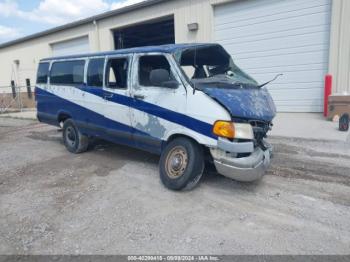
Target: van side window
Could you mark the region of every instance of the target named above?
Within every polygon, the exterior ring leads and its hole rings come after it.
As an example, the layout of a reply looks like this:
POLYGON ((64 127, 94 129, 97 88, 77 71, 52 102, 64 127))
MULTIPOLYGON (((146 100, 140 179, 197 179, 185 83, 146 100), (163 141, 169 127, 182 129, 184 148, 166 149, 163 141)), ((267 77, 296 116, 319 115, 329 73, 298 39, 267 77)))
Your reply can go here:
POLYGON ((37 77, 37 81, 35 81, 39 84, 45 84, 47 83, 49 67, 49 63, 40 63, 38 67, 37 77))
POLYGON ((76 60, 78 61, 71 61, 57 62, 53 63, 51 70, 50 79, 50 83, 52 84, 65 85, 76 85, 83 84, 84 78, 84 69, 85 61, 81 60, 76 60))
POLYGON ((89 86, 98 87, 102 87, 103 85, 103 74, 105 58, 99 58, 97 59, 91 59, 89 62, 87 73, 87 85, 89 86))
POLYGON ((169 80, 175 80, 175 79, 170 69, 170 65, 168 61, 165 56, 161 55, 146 55, 148 56, 144 56, 140 57, 139 62, 139 84, 142 86, 153 86, 150 79, 150 75, 152 70, 159 69, 164 69, 168 71, 169 75, 169 80))
POLYGON ((110 59, 107 64, 106 71, 106 79, 107 87, 112 88, 127 88, 128 65, 128 59, 126 58, 116 58, 114 59, 110 59))

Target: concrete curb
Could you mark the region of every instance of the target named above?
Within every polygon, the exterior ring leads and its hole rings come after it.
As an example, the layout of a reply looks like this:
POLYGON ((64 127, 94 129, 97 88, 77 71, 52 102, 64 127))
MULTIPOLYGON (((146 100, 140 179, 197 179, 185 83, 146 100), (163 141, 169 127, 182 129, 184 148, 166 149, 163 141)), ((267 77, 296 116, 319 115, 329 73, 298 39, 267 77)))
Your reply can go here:
POLYGON ((36 113, 36 111, 25 111, 21 112, 11 113, 0 114, 0 118, 9 118, 13 119, 30 120, 37 120, 36 113))
POLYGON ((37 118, 25 117, 21 117, 7 116, 1 116, 0 114, 0 118, 16 119, 19 120, 37 120, 37 118))

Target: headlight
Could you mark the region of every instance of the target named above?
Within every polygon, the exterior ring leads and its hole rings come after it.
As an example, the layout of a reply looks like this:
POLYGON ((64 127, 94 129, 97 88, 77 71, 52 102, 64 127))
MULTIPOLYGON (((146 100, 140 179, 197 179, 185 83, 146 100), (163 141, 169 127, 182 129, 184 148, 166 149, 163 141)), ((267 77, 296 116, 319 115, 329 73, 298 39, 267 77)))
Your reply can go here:
POLYGON ((225 121, 216 121, 213 127, 213 133, 218 136, 221 137, 232 139, 247 139, 251 140, 254 139, 254 135, 252 126, 250 124, 240 123, 236 123, 225 121))

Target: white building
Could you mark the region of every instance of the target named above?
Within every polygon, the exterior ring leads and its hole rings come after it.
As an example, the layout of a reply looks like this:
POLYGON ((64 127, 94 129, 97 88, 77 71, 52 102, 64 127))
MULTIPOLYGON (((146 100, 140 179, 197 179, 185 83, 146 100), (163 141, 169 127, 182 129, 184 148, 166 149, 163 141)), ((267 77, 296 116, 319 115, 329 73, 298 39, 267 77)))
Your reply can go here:
POLYGON ((25 85, 26 79, 30 79, 31 83, 35 83, 37 62, 42 58, 59 55, 104 51, 135 46, 190 42, 218 42, 226 48, 240 67, 261 82, 271 79, 280 72, 285 75, 268 86, 280 111, 299 112, 319 112, 323 110, 324 77, 328 73, 333 74, 333 92, 341 92, 350 91, 350 0, 176 0, 149 0, 142 3, 105 13, 9 42, 0 45, 0 86, 8 86, 13 79, 17 85, 25 85))

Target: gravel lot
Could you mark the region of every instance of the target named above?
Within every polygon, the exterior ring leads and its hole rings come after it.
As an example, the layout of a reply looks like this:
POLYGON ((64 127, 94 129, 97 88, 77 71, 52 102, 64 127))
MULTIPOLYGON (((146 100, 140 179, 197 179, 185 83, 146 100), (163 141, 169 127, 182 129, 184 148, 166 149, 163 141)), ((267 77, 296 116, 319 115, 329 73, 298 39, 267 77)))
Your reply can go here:
POLYGON ((107 143, 97 144, 93 150, 81 155, 72 155, 65 150, 61 140, 61 134, 56 128, 30 121, 0 118, 0 254, 350 254, 350 145, 346 143, 314 140, 291 139, 275 137, 270 139, 275 148, 275 155, 271 169, 261 181, 251 184, 239 183, 210 172, 206 173, 199 186, 195 190, 187 192, 172 192, 162 187, 158 175, 158 157, 132 149, 107 143))

